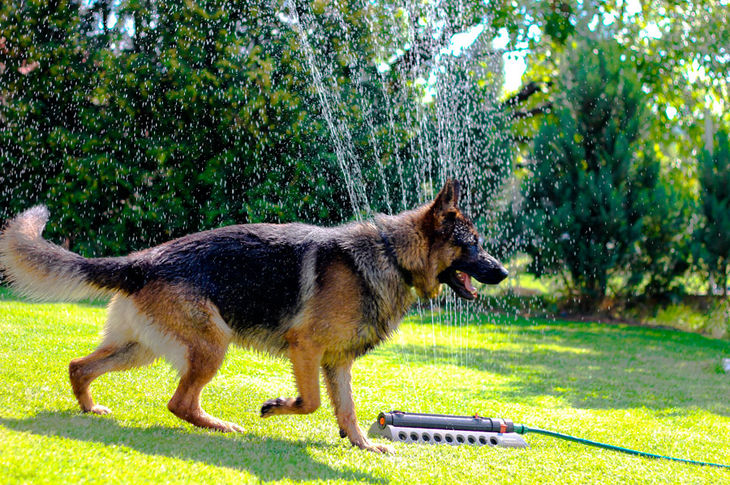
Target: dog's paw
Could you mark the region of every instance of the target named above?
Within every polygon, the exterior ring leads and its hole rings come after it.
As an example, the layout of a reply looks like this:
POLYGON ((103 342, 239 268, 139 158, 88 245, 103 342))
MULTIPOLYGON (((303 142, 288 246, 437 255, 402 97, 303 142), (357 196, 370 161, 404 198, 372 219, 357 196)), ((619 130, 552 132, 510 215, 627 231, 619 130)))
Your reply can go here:
POLYGON ((108 408, 104 406, 96 404, 89 409, 84 411, 86 413, 91 413, 99 415, 106 415, 111 414, 111 410, 108 408))
POLYGON ((219 420, 219 425, 214 427, 215 430, 226 433, 244 433, 244 428, 234 423, 225 421, 219 420))
POLYGON ((351 440, 352 445, 360 448, 364 450, 370 451, 376 453, 392 454, 396 454, 396 451, 394 447, 387 445, 372 443, 363 436, 361 436, 351 440))
POLYGON ((287 405, 287 399, 279 397, 280 398, 269 399, 262 405, 260 413, 260 418, 266 418, 275 414, 276 409, 287 405))
POLYGON ((356 445, 362 449, 376 453, 381 453, 385 454, 394 455, 397 453, 394 447, 388 445, 371 443, 370 442, 366 442, 361 444, 356 445))

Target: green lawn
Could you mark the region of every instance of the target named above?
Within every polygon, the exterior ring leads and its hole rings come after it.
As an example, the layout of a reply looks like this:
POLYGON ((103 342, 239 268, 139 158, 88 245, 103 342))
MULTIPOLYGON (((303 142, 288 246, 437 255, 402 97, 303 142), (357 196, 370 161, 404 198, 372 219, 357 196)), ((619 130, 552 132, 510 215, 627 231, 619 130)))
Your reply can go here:
MULTIPOLYGON (((467 483, 501 482, 512 483, 730 483, 730 471, 640 458, 528 434, 529 449, 513 449, 395 444, 398 455, 385 456, 359 451, 340 438, 328 404, 310 416, 259 419, 258 410, 264 399, 295 393, 287 362, 232 348, 221 371, 203 393, 203 406, 212 414, 241 424, 247 432, 233 436, 198 430, 174 417, 165 407, 176 385, 176 376, 164 362, 134 371, 102 376, 92 387, 97 402, 111 407, 113 415, 102 417, 79 414, 67 380, 67 362, 94 349, 105 314, 103 305, 29 304, 5 296, 0 302, 0 483, 91 482, 263 482, 467 483)), ((659 329, 518 319, 500 316, 462 317, 453 322, 427 316, 407 319, 396 338, 356 363, 354 385, 361 423, 367 426, 381 409, 509 417, 518 422, 657 453, 700 460, 730 463, 730 376, 722 372, 719 359, 730 356, 730 342, 659 329)))

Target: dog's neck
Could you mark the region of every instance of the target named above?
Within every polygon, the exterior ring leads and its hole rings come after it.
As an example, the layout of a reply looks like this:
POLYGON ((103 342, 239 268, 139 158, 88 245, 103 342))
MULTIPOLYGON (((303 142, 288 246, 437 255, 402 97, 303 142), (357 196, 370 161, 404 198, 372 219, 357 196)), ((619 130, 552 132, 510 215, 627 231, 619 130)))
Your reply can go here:
POLYGON ((410 274, 411 278, 409 285, 414 287, 419 296, 429 298, 436 296, 440 286, 435 269, 430 267, 432 263, 429 258, 429 238, 424 229, 424 222, 428 214, 429 206, 423 206, 416 209, 400 213, 396 215, 381 215, 376 217, 375 224, 381 236, 385 236, 392 250, 392 256, 387 256, 396 261, 398 265, 410 274))
POLYGON ((403 279, 408 286, 413 286, 413 277, 412 273, 401 265, 398 259, 397 254, 391 242, 389 237, 386 233, 381 230, 379 233, 385 249, 385 252, 388 257, 401 275, 403 279))

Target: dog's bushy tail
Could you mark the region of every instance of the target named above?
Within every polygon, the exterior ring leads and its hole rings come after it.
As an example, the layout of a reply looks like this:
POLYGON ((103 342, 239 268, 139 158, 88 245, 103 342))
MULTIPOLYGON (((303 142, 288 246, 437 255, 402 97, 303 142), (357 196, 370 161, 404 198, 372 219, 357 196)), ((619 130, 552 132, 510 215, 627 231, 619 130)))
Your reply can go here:
POLYGON ((37 206, 25 211, 9 222, 0 235, 0 266, 6 279, 14 289, 25 296, 40 300, 75 300, 113 294, 120 290, 125 290, 125 282, 129 281, 131 263, 128 258, 100 258, 88 259, 43 239, 41 235, 50 215, 46 206, 37 206))

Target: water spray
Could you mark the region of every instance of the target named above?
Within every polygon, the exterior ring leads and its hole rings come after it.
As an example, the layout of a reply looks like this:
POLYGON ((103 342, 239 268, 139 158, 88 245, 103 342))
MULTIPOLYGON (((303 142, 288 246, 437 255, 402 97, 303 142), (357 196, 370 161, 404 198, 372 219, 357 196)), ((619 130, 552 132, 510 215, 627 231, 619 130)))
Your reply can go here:
POLYGON ((447 444, 456 446, 466 444, 477 446, 496 446, 514 448, 524 448, 529 446, 522 436, 528 433, 540 434, 578 443, 648 458, 663 459, 678 462, 730 469, 730 465, 697 461, 660 455, 598 442, 561 433, 514 423, 508 419, 482 417, 478 415, 470 416, 460 416, 433 414, 407 413, 400 411, 380 412, 375 423, 370 427, 369 435, 373 437, 381 437, 394 441, 425 444, 447 444))

